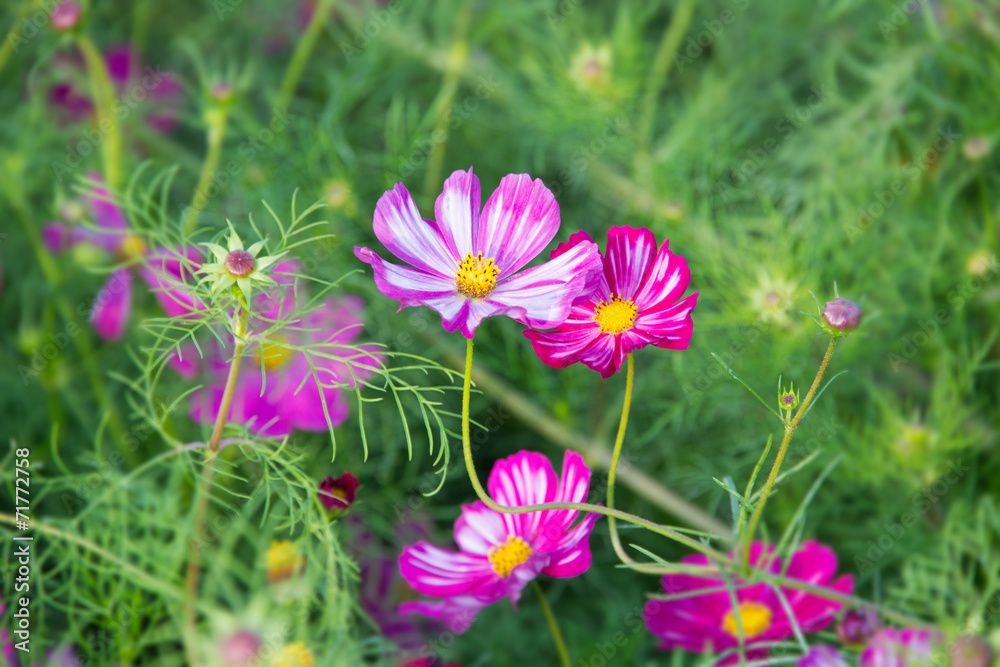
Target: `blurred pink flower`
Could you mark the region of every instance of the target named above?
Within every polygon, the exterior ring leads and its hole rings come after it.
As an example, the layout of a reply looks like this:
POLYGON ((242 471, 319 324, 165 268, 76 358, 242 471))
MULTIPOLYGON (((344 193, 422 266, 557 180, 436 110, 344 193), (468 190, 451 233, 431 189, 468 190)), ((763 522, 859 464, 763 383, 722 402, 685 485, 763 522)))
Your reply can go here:
POLYGON ((356 492, 359 485, 358 479, 351 472, 344 472, 338 479, 331 476, 325 477, 319 485, 318 498, 329 513, 339 515, 349 509, 356 499, 356 492))
MULTIPOLYGON (((399 559, 399 568, 403 578, 416 592, 440 600, 403 603, 400 608, 401 614, 418 613, 443 621, 454 632, 463 632, 471 625, 480 609, 507 596, 516 605, 524 587, 540 574, 560 578, 580 575, 590 567, 591 557, 588 539, 598 515, 589 513, 575 526, 571 526, 579 513, 574 510, 551 510, 517 514, 507 514, 494 511, 480 501, 465 506, 454 527, 454 537, 460 552, 447 551, 422 541, 405 548, 399 559)), ((565 454, 561 479, 557 477, 549 460, 541 454, 523 451, 496 462, 488 481, 489 494, 497 503, 510 507, 557 501, 582 502, 586 500, 592 473, 578 453, 569 451, 565 454)))
MULTIPOLYGON (((318 432, 327 430, 340 425, 347 419, 350 408, 344 390, 373 375, 379 367, 381 358, 372 346, 353 346, 363 327, 363 302, 356 296, 328 297, 304 314, 297 314, 294 284, 283 284, 273 291, 256 295, 245 354, 248 358, 242 362, 228 417, 229 421, 245 424, 253 432, 266 437, 281 437, 295 429, 318 432), (277 321, 285 322, 279 333, 259 337, 277 321)), ((192 343, 181 347, 181 355, 171 360, 171 364, 182 376, 190 378, 203 371, 210 377, 208 385, 193 392, 190 405, 190 418, 200 423, 214 423, 218 416, 230 361, 225 351, 210 352, 203 361, 192 343)), ((271 274, 278 282, 288 283, 287 276, 297 272, 297 262, 287 261, 275 266, 271 274)))
MULTIPOLYGON (((649 630, 661 639, 659 647, 665 650, 678 648, 695 653, 710 651, 718 653, 738 647, 737 614, 741 625, 748 661, 765 657, 767 649, 756 645, 783 640, 793 636, 793 622, 806 634, 819 631, 831 624, 842 604, 791 588, 779 587, 766 582, 746 585, 739 581, 734 582, 738 608, 734 609, 726 580, 672 573, 663 577, 662 584, 666 595, 694 594, 672 600, 652 600, 646 604, 644 616, 649 630), (794 616, 789 619, 780 597, 785 599, 794 616)), ((796 579, 843 594, 853 592, 853 576, 845 575, 835 579, 838 560, 831 549, 814 541, 808 541, 792 554, 785 569, 781 559, 761 542, 754 542, 750 552, 750 566, 775 574, 783 574, 788 579, 796 579)), ((707 566, 711 565, 707 556, 699 554, 685 557, 681 562, 685 564, 707 566)), ((734 662, 739 656, 732 655, 722 662, 734 662)))
POLYGON ((934 630, 909 628, 905 629, 884 628, 874 635, 860 656, 860 667, 929 667, 933 664, 932 655, 935 646, 943 641, 944 637, 940 632, 934 630))
POLYGON ((571 306, 600 267, 600 258, 594 242, 579 242, 549 262, 518 272, 547 246, 559 229, 559 208, 552 194, 539 179, 533 181, 528 174, 508 174, 480 212, 480 183, 472 170, 454 172, 445 182, 435 206, 435 221, 422 219, 410 194, 401 183, 383 195, 375 207, 374 234, 397 257, 413 267, 388 264, 369 248, 355 247, 356 256, 373 267, 375 283, 381 293, 400 302, 400 308, 425 305, 441 314, 445 331, 459 331, 470 340, 484 318, 504 314, 529 327, 556 327, 567 317, 571 306))
MULTIPOLYGON (((109 194, 103 187, 95 186, 84 198, 95 228, 49 223, 43 228, 42 235, 45 245, 54 253, 63 252, 80 243, 86 242, 105 250, 119 262, 141 262, 112 272, 94 301, 90 316, 90 322, 99 336, 106 340, 116 340, 122 338, 132 310, 132 282, 135 269, 154 292, 157 299, 169 317, 189 315, 204 307, 191 290, 194 284, 193 266, 202 260, 198 251, 192 248, 157 248, 150 251, 141 237, 132 233, 121 209, 108 200, 109 194)), ((102 181, 98 173, 92 171, 87 177, 98 184, 102 181)))
MULTIPOLYGON (((567 320, 550 332, 527 330, 525 334, 544 363, 559 369, 580 361, 606 378, 620 370, 628 354, 650 345, 666 349, 684 350, 688 347, 693 327, 691 313, 696 304, 698 292, 681 299, 690 282, 690 274, 685 259, 668 251, 668 240, 658 250, 653 233, 647 229, 623 226, 610 228, 603 263, 603 273, 596 274, 592 289, 585 292, 586 298, 574 303, 567 320)), ((552 253, 553 260, 582 244, 590 245, 594 242, 586 232, 580 231, 572 235, 569 242, 559 245, 552 253)))
POLYGON ((848 663, 836 649, 830 646, 821 644, 811 648, 808 653, 797 662, 797 667, 848 667, 848 663))

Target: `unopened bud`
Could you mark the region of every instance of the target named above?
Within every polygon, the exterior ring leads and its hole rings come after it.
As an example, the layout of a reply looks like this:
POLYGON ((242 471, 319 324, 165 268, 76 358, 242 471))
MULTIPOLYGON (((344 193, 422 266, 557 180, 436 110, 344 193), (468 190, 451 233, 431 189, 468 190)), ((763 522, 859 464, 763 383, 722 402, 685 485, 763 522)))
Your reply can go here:
POLYGON ((242 278, 247 276, 254 271, 255 261, 254 256, 244 250, 235 250, 228 253, 225 260, 225 267, 228 273, 234 277, 242 278))
POLYGON ((72 0, 67 0, 56 5, 53 9, 50 15, 50 22, 53 29, 57 32, 63 33, 72 30, 79 24, 82 13, 82 9, 78 3, 72 0))
POLYGON ((862 312, 860 308, 856 303, 842 297, 838 297, 834 301, 826 302, 824 310, 822 314, 823 320, 828 327, 835 332, 848 332, 857 328, 862 316, 862 312))
POLYGON ((990 142, 986 137, 980 136, 973 136, 966 140, 962 146, 962 152, 967 159, 974 162, 982 159, 990 152, 990 142))

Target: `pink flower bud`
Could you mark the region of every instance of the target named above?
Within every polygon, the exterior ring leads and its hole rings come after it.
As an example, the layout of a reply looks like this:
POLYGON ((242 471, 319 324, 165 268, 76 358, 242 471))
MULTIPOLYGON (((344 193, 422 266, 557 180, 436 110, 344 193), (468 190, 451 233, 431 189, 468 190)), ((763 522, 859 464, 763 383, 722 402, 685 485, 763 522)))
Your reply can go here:
POLYGON ((862 311, 854 302, 839 296, 834 301, 826 302, 822 316, 824 321, 829 328, 838 332, 845 332, 853 330, 857 327, 862 316, 862 311))
POLYGON ((80 20, 82 13, 80 5, 76 2, 72 0, 67 0, 56 5, 53 9, 50 15, 50 20, 52 28, 57 32, 63 33, 71 30, 77 26, 80 20))
POLYGON ((225 261, 225 267, 229 274, 237 278, 242 278, 249 275, 253 272, 255 264, 255 259, 250 253, 244 250, 233 250, 227 255, 225 261))
POLYGON ((319 485, 318 497, 328 512, 340 514, 346 511, 353 503, 356 497, 356 492, 359 483, 356 477, 350 472, 345 472, 338 479, 328 475, 319 485))
POLYGON ((219 649, 220 658, 226 667, 246 667, 254 663, 259 656, 261 645, 260 638, 254 633, 247 631, 238 631, 224 640, 219 649))

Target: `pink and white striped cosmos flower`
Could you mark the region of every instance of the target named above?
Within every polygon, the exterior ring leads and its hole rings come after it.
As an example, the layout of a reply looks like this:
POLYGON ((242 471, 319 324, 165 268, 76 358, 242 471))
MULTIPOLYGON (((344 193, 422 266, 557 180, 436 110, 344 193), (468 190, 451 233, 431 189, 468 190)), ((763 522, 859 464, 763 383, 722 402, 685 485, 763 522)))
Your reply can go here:
MULTIPOLYGON (((407 584, 419 593, 439 600, 403 603, 400 608, 401 614, 418 613, 443 621, 454 632, 465 632, 481 608, 508 596, 515 606, 524 587, 540 574, 561 578, 577 576, 589 569, 591 558, 588 539, 598 515, 589 513, 575 526, 571 527, 578 514, 575 510, 550 510, 519 514, 507 514, 494 511, 480 501, 465 506, 454 527, 454 536, 460 552, 447 551, 422 541, 405 548, 399 559, 400 572, 407 584)), ((578 453, 569 451, 565 453, 561 479, 557 477, 549 460, 541 454, 522 451, 496 463, 488 480, 488 492, 497 503, 510 507, 557 501, 566 502, 584 502, 588 494, 591 472, 578 453)))
POLYGON ((375 283, 381 293, 400 302, 400 307, 426 305, 442 315, 445 331, 459 331, 470 340, 483 318, 504 314, 530 327, 551 328, 565 320, 571 306, 601 266, 596 244, 582 241, 547 263, 518 272, 552 240, 560 225, 558 203, 541 181, 526 174, 508 174, 480 212, 480 184, 472 169, 455 171, 445 182, 435 206, 435 221, 422 219, 412 197, 401 183, 379 199, 374 216, 374 233, 394 255, 412 266, 408 267, 387 263, 369 248, 355 247, 355 256, 373 267, 375 283))
MULTIPOLYGON (((544 363, 559 369, 580 361, 606 378, 620 370, 628 354, 651 344, 660 348, 680 350, 687 349, 693 329, 691 313, 696 304, 698 292, 681 299, 689 284, 690 276, 686 260, 668 251, 668 241, 664 241, 658 251, 654 234, 649 229, 624 226, 609 229, 606 252, 603 258, 603 273, 595 275, 595 287, 590 298, 574 305, 567 320, 550 332, 525 331, 536 352, 544 363)), ((553 261, 579 246, 594 243, 586 232, 579 231, 552 253, 553 261)))

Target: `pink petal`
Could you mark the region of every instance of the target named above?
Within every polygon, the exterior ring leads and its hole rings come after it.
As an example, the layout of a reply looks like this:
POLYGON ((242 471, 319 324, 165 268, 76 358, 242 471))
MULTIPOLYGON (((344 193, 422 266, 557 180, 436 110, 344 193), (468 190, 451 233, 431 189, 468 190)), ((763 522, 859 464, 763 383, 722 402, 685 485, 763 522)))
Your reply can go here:
POLYGON ((137 57, 131 46, 127 44, 121 44, 109 48, 105 53, 105 61, 112 83, 120 90, 124 88, 128 83, 136 67, 137 57))
POLYGON ((643 228, 636 229, 628 226, 610 227, 604 259, 604 273, 611 292, 625 300, 633 300, 650 269, 657 251, 655 236, 650 230, 643 228))
POLYGON ((509 174, 502 179, 499 186, 487 202, 482 213, 476 246, 486 257, 493 258, 500 269, 499 281, 522 267, 539 254, 555 235, 559 227, 559 208, 553 196, 540 179, 532 180, 528 174, 509 174))
POLYGON ((482 556, 486 556, 493 547, 506 541, 508 536, 501 514, 491 509, 479 500, 474 503, 463 506, 461 515, 456 522, 454 528, 454 538, 456 543, 463 552, 482 556))
POLYGON ((131 314, 132 300, 132 272, 128 269, 120 269, 112 273, 96 297, 90 316, 91 323, 98 335, 105 340, 117 340, 123 337, 126 324, 131 314))
POLYGON ((523 271, 500 283, 490 296, 489 300, 506 306, 506 315, 532 328, 548 328, 557 326, 566 320, 575 301, 580 298, 588 284, 593 284, 592 276, 600 270, 601 260, 596 244, 583 241, 546 263, 523 271))
POLYGON ((550 565, 543 569, 542 573, 552 577, 573 577, 584 573, 589 568, 591 561, 591 554, 589 546, 589 538, 599 514, 588 513, 580 523, 571 530, 563 534, 559 543, 552 553, 550 565))
POLYGON ((182 377, 186 379, 192 379, 201 371, 201 358, 197 347, 192 343, 184 343, 179 346, 179 350, 173 353, 167 360, 168 365, 176 371, 182 377))
POLYGON ((484 556, 451 552, 422 541, 414 545, 405 547, 399 559, 400 573, 408 585, 420 594, 432 597, 449 597, 464 594, 500 580, 484 556))
MULTIPOLYGON (((603 283, 603 289, 600 295, 593 300, 610 298, 610 292, 604 275, 602 258, 601 269, 588 274, 588 280, 575 303, 591 300, 598 289, 603 283)), ((588 243, 594 243, 592 238, 586 231, 580 230, 570 236, 568 242, 559 244, 551 254, 551 259, 555 259, 578 245, 588 243)))
POLYGON ((197 281, 193 272, 198 268, 202 257, 193 249, 185 249, 159 248, 153 252, 139 270, 143 279, 150 287, 168 317, 177 317, 188 316, 206 307, 194 293, 194 285, 197 281))
POLYGON ((373 228, 377 237, 396 257, 425 272, 454 279, 461 258, 457 256, 442 231, 435 222, 422 219, 415 203, 403 184, 396 184, 393 189, 384 193, 376 205, 373 228))
POLYGON ((689 286, 690 280, 690 272, 685 258, 675 255, 668 250, 668 241, 665 240, 655 258, 652 267, 648 269, 646 276, 633 299, 640 311, 649 310, 667 305, 680 298, 689 286))
MULTIPOLYGON (((540 454, 526 451, 521 451, 516 454, 497 461, 490 474, 487 486, 491 496, 499 505, 511 507, 537 504, 554 501, 558 489, 558 480, 548 458, 540 454)), ((501 514, 508 535, 520 537, 528 541, 533 539, 549 512, 540 511, 523 514, 501 514)))
POLYGON ((400 301, 402 307, 429 305, 425 302, 451 296, 459 300, 465 300, 457 294, 454 276, 448 276, 393 264, 384 261, 375 253, 367 248, 355 247, 355 254, 359 259, 372 266, 376 285, 380 292, 390 298, 400 301))
MULTIPOLYGON (((589 491, 591 471, 579 453, 567 450, 564 455, 562 472, 554 498, 558 502, 586 502, 589 491)), ((562 550, 573 547, 578 537, 566 532, 580 513, 575 510, 552 510, 545 512, 544 525, 539 536, 538 548, 548 550, 562 550)), ((596 520, 599 515, 591 514, 586 518, 596 520)), ((591 528, 594 521, 590 521, 591 528)))
MULTIPOLYGON (((105 229, 122 231, 128 229, 128 224, 120 208, 110 200, 110 191, 96 184, 89 193, 85 194, 83 198, 93 217, 96 226, 105 229)), ((102 181, 99 173, 92 171, 87 174, 87 179, 99 185, 102 181)))
POLYGON ((444 240, 452 254, 462 260, 474 249, 474 238, 479 226, 481 203, 480 184, 471 167, 468 171, 457 170, 445 181, 442 192, 438 197, 435 204, 435 218, 444 240))
POLYGON ((479 611, 490 603, 472 596, 454 596, 438 602, 421 601, 405 602, 398 607, 401 615, 419 614, 442 621, 450 631, 459 634, 464 633, 473 623, 479 611))
POLYGON ((598 337, 602 335, 599 327, 594 320, 592 304, 587 303, 573 307, 566 321, 554 331, 544 332, 528 329, 523 333, 531 342, 536 353, 544 363, 555 368, 563 368, 577 362, 580 354, 595 342, 598 337))
MULTIPOLYGON (((291 432, 292 425, 281 416, 271 402, 261 397, 262 377, 258 367, 254 366, 249 359, 243 359, 237 382, 232 398, 227 420, 235 423, 244 424, 252 432, 265 437, 281 437, 291 432)), ((217 420, 221 407, 225 378, 221 373, 218 382, 192 393, 189 414, 194 421, 205 424, 212 424, 217 420)))
POLYGON ((589 368, 600 373, 603 378, 607 378, 620 371, 625 362, 628 352, 622 345, 622 336, 608 333, 598 333, 590 345, 578 354, 576 359, 589 368))

